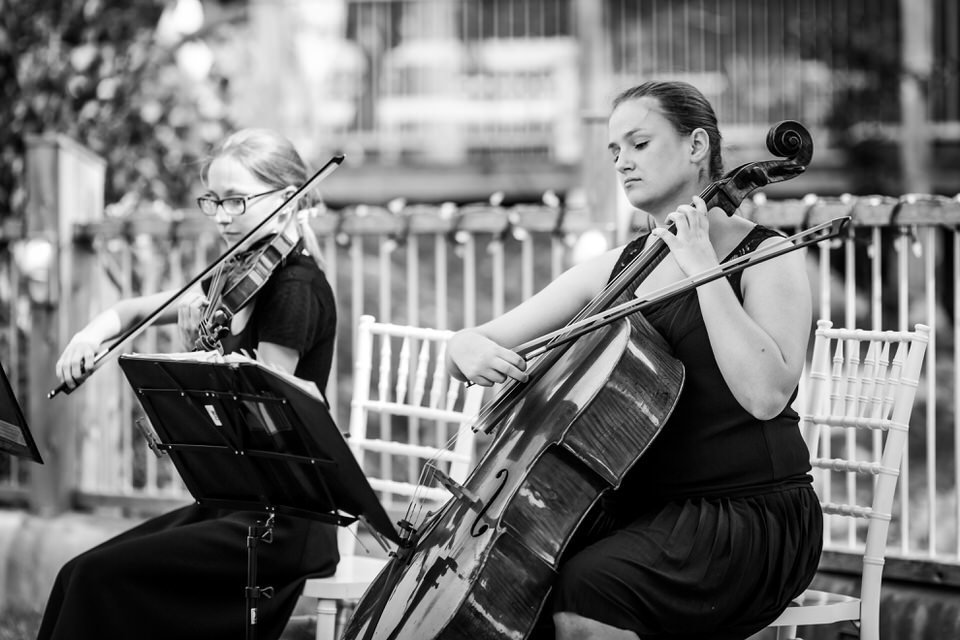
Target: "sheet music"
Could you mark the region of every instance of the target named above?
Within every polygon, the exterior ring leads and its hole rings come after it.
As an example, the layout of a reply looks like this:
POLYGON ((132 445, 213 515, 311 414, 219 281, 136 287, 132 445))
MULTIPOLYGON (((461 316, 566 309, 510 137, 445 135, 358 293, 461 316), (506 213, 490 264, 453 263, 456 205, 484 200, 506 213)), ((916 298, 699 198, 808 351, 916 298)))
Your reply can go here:
POLYGON ((21 447, 25 447, 27 443, 23 436, 20 426, 7 422, 6 420, 0 419, 0 441, 4 441, 9 442, 21 447))
POLYGON ((244 353, 235 353, 222 354, 216 350, 211 351, 199 351, 153 354, 155 353, 145 354, 131 353, 130 355, 136 357, 148 357, 154 360, 160 360, 174 362, 197 362, 239 364, 252 364, 269 371, 279 376, 289 383, 303 390, 321 400, 326 404, 326 400, 315 383, 298 377, 280 368, 254 358, 244 353))
POLYGON ((316 387, 243 354, 222 355, 217 352, 120 355, 119 364, 130 383, 153 430, 155 448, 167 453, 191 494, 201 504, 217 508, 267 510, 282 514, 316 519, 345 526, 363 515, 380 534, 398 544, 400 536, 376 495, 316 387))

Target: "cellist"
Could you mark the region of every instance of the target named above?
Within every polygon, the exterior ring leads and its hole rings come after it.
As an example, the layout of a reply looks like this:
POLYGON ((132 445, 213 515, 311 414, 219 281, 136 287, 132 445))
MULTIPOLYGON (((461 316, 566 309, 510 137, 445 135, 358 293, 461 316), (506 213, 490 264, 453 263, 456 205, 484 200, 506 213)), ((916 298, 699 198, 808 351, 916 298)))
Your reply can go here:
MULTIPOLYGON (((244 543, 249 528, 263 513, 211 508, 195 504, 155 517, 70 560, 59 572, 45 608, 38 639, 130 638, 166 640, 173 638, 240 638, 245 634, 244 591, 247 584, 247 554, 244 543)), ((240 249, 253 249, 292 223, 297 242, 247 304, 231 316, 220 342, 223 352, 246 351, 268 364, 316 384, 322 394, 330 373, 336 329, 337 309, 315 237, 299 210, 309 204, 305 198, 280 210, 308 176, 307 167, 290 140, 266 129, 243 129, 228 136, 211 154, 200 173, 206 190, 197 200, 201 212, 214 220, 223 239, 231 246, 247 237, 240 249)), ((275 588, 274 595, 260 601, 257 638, 277 639, 286 624, 306 578, 332 575, 339 560, 334 525, 288 516, 279 516, 274 527, 274 543, 258 547, 261 580, 275 588)), ((93 318, 67 345, 56 364, 58 377, 72 388, 87 375, 102 344, 119 335, 170 298, 175 291, 122 300, 93 318)), ((158 317, 157 324, 178 323, 187 350, 193 349, 204 311, 217 306, 216 286, 238 276, 227 265, 204 282, 204 291, 188 292, 158 317)))
MULTIPOLYGON (((798 415, 790 406, 796 395, 812 324, 811 294, 802 251, 794 251, 655 305, 645 315, 685 367, 686 381, 673 414, 618 490, 605 496, 602 510, 562 559, 549 613, 541 629, 560 640, 692 638, 741 639, 765 627, 810 583, 818 565, 822 542, 822 513, 811 483, 809 455, 800 434, 798 415)), ((721 138, 713 108, 699 90, 687 83, 659 81, 628 88, 614 99, 608 123, 610 153, 627 199, 657 224, 627 244, 571 268, 528 300, 490 322, 455 333, 448 346, 448 369, 457 379, 487 386, 509 379, 525 381, 525 362, 512 348, 563 326, 655 239, 663 239, 671 252, 638 286, 637 293, 647 293, 757 249, 786 241, 777 232, 717 208, 708 210, 697 194, 722 175, 721 138), (676 234, 665 229, 674 222, 676 234)))

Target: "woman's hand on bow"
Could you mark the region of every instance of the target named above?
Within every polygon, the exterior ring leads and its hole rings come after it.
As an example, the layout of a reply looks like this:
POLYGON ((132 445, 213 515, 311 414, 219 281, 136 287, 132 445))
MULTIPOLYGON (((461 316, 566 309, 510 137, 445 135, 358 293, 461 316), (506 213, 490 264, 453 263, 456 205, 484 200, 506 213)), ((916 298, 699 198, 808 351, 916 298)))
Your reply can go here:
POLYGON ((61 354, 56 363, 55 368, 58 379, 72 389, 78 385, 93 372, 97 351, 102 342, 89 332, 81 331, 74 335, 61 354))
POLYGON ((509 378, 522 382, 527 381, 526 361, 515 352, 503 347, 475 330, 463 330, 453 335, 448 342, 446 354, 448 371, 456 379, 486 387, 503 382, 509 378))

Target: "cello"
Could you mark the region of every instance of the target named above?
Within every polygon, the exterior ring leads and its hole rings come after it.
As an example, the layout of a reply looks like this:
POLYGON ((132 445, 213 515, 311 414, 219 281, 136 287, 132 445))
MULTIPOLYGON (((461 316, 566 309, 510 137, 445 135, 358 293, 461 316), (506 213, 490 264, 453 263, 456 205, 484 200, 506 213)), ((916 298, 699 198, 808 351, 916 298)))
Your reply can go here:
MULTIPOLYGON (((402 543, 360 601, 343 635, 348 640, 528 638, 543 610, 565 550, 604 493, 616 488, 665 425, 678 399, 684 378, 683 366, 671 354, 663 338, 638 314, 632 313, 600 325, 572 341, 561 335, 550 340, 555 344, 527 367, 527 383, 508 382, 472 428, 497 435, 463 486, 440 474, 441 481, 455 496, 420 525, 402 520, 402 543)), ((734 169, 700 193, 709 208, 719 207, 731 216, 750 192, 768 184, 792 178, 804 171, 812 156, 812 139, 800 124, 788 121, 772 127, 767 137, 767 149, 782 160, 754 162, 734 169)), ((665 244, 658 239, 581 311, 571 325, 631 299, 637 286, 669 252, 665 244)))

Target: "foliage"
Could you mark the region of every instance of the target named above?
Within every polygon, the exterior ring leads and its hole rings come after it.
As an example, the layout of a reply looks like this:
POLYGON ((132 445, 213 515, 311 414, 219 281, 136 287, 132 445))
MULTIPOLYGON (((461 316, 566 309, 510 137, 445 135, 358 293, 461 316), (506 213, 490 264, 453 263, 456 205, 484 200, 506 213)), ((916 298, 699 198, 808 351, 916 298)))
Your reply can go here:
POLYGON ((219 79, 195 80, 175 64, 179 43, 166 44, 157 38, 157 25, 165 5, 159 0, 0 0, 0 119, 6 124, 0 131, 0 217, 22 217, 25 199, 24 179, 26 140, 30 134, 54 133, 67 135, 107 160, 106 203, 122 200, 134 206, 138 200, 160 200, 177 207, 189 198, 197 172, 192 166, 229 127, 219 79))

